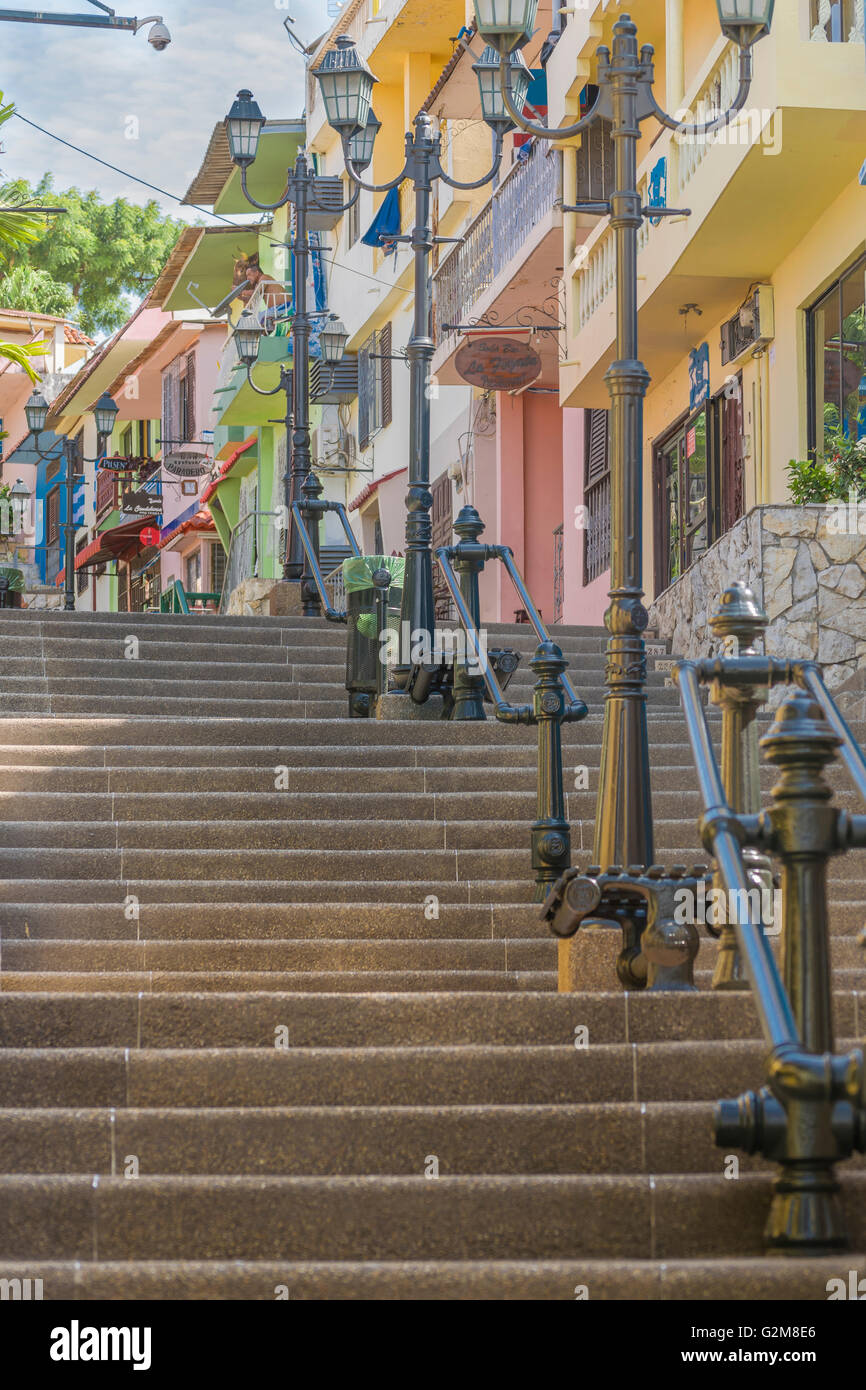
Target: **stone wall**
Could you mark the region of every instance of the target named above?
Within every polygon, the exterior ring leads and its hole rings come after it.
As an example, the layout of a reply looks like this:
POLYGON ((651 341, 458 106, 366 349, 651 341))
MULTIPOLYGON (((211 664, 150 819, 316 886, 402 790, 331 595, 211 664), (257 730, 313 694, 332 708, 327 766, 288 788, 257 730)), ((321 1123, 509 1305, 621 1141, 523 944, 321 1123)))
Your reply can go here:
POLYGON ((866 509, 828 505, 793 506, 755 507, 650 606, 650 622, 678 656, 697 657, 713 654, 718 647, 707 624, 725 588, 737 579, 749 584, 770 619, 766 642, 767 654, 788 659, 811 659, 820 662, 827 685, 836 689, 866 663, 866 509))

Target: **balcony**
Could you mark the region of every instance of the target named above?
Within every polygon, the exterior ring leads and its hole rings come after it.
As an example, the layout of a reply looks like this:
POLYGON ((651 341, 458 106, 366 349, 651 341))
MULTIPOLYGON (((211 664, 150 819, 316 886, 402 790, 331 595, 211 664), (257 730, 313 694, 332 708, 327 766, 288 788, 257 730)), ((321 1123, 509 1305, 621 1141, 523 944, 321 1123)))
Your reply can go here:
MULTIPOLYGON (((866 145, 866 94, 863 43, 830 43, 812 36, 810 0, 777 8, 773 32, 755 51, 755 80, 746 110, 729 128, 698 139, 681 132, 661 132, 639 167, 639 182, 646 204, 653 172, 664 162, 668 205, 691 208, 691 217, 644 223, 639 239, 639 292, 643 357, 653 378, 662 379, 677 367, 684 353, 681 305, 700 305, 703 324, 714 325, 735 307, 753 284, 771 280, 778 267, 796 250, 821 216, 856 179, 866 145)), ((595 227, 568 267, 568 350, 560 381, 563 405, 603 408, 609 402, 603 376, 613 356, 615 320, 615 251, 613 234, 606 218, 595 227)), ((707 55, 683 103, 693 121, 704 121, 731 104, 738 86, 736 49, 720 37, 707 55)))
MULTIPOLYGON (((444 385, 461 381, 454 368, 453 359, 462 337, 454 328, 483 318, 501 324, 525 320, 528 314, 532 322, 559 319, 558 281, 562 271, 562 154, 539 141, 524 147, 528 153, 515 164, 464 233, 462 242, 444 260, 434 276, 435 317, 438 345, 432 371, 444 385)), ((542 380, 555 383, 558 369, 557 335, 545 334, 536 346, 544 362, 542 380)))

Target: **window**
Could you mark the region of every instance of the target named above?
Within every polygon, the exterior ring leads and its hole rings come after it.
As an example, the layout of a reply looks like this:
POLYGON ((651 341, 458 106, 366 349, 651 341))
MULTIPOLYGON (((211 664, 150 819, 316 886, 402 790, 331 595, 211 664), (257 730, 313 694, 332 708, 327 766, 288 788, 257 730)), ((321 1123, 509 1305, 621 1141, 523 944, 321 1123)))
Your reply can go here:
POLYGON ((822 296, 809 312, 807 317, 809 444, 810 456, 822 455, 828 441, 839 432, 853 442, 866 436, 866 256, 864 256, 822 296))
POLYGON ((201 582, 202 576, 202 562, 201 549, 199 548, 195 553, 186 557, 185 564, 185 588, 188 593, 202 592, 201 582))
MULTIPOLYGON (((88 585, 89 573, 88 569, 80 569, 76 571, 77 591, 78 595, 82 595, 86 590, 88 585)), ((76 542, 75 551, 77 557, 84 550, 89 543, 88 534, 87 533, 76 542)))
MULTIPOLYGON (((360 237, 360 199, 357 199, 345 213, 344 222, 345 241, 344 248, 347 252, 353 247, 360 237)), ((344 181, 344 202, 348 202, 356 188, 347 177, 344 181)))
POLYGON ((584 538, 583 581, 585 586, 597 579, 610 568, 610 507, 611 503, 609 429, 609 414, 607 410, 594 409, 586 411, 585 419, 584 518, 585 523, 584 538))
POLYGON ((684 573, 686 569, 706 551, 709 543, 708 502, 708 454, 707 433, 708 407, 704 406, 657 447, 654 463, 655 518, 655 577, 656 593, 663 591, 684 573))
POLYGON ((46 501, 46 543, 50 545, 58 539, 59 535, 60 495, 60 488, 55 488, 48 495, 46 501))
POLYGON ((377 432, 390 424, 392 417, 392 364, 391 360, 392 342, 391 324, 389 323, 369 337, 359 350, 358 359, 358 436, 360 448, 365 449, 377 432))
POLYGON ((221 593, 223 588, 226 568, 226 554, 219 542, 210 544, 210 592, 221 593))
POLYGON ((196 436, 195 405, 196 380, 195 373, 195 354, 189 354, 181 371, 179 382, 179 409, 178 413, 180 433, 179 438, 185 442, 193 441, 196 436))
POLYGON ((162 381, 162 445, 164 454, 177 444, 194 440, 196 436, 195 404, 196 390, 195 355, 191 353, 184 358, 175 359, 164 371, 162 381))
MULTIPOLYGON (((602 119, 595 122, 581 137, 581 144, 576 150, 576 202, 603 201, 609 199, 615 187, 615 150, 611 133, 613 128, 612 122, 602 119)), ((595 98, 598 88, 588 87, 584 92, 589 94, 586 104, 581 99, 581 115, 585 115, 595 98)))

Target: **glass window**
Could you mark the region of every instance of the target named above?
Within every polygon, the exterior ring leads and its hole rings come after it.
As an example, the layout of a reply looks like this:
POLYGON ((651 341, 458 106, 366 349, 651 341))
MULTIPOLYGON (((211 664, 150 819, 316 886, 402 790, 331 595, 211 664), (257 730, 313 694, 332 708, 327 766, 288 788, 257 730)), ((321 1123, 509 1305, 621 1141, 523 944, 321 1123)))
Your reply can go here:
POLYGON ((187 592, 201 592, 202 567, 201 550, 199 549, 194 554, 187 557, 185 563, 186 577, 185 588, 187 592))
POLYGON ((829 438, 840 431, 853 440, 866 437, 866 257, 864 257, 824 295, 809 312, 810 359, 809 363, 810 453, 821 455, 829 438))

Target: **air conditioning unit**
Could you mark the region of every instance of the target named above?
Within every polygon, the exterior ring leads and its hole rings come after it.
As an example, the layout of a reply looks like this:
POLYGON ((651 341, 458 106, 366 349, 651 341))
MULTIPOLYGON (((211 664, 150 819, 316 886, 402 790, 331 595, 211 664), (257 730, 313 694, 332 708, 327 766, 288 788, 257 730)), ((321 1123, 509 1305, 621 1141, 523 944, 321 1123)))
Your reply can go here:
POLYGON ((744 303, 735 316, 722 325, 721 342, 721 358, 723 366, 735 362, 744 355, 764 346, 775 337, 774 294, 772 285, 758 286, 754 292, 744 303))

